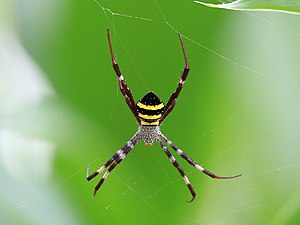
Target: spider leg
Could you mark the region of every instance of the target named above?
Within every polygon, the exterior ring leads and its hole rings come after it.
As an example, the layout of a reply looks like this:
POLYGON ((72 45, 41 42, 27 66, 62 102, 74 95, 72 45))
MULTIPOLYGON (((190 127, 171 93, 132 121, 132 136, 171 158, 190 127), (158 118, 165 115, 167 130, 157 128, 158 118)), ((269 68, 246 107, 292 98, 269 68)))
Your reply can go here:
POLYGON ((167 103, 161 119, 160 118, 160 125, 169 114, 173 109, 176 103, 176 101, 182 89, 184 82, 185 82, 188 75, 190 69, 189 66, 187 58, 183 41, 181 36, 178 32, 178 34, 181 44, 185 62, 185 68, 184 68, 181 76, 177 87, 170 97, 167 103))
POLYGON ((86 174, 86 179, 89 181, 93 179, 95 177, 100 173, 104 171, 107 167, 109 167, 96 186, 94 192, 94 196, 99 189, 108 176, 111 171, 122 161, 135 146, 141 139, 138 133, 136 133, 128 142, 111 157, 107 162, 93 173, 89 175, 90 164, 88 166, 86 174))
POLYGON ((126 150, 127 147, 124 146, 116 152, 107 162, 93 173, 89 175, 90 165, 89 163, 86 173, 86 178, 89 182, 91 180, 106 169, 109 166, 117 159, 122 155, 123 155, 125 150, 126 150))
POLYGON ((174 157, 170 152, 166 146, 164 145, 160 139, 157 139, 157 141, 160 145, 163 150, 168 157, 171 162, 176 169, 177 167, 177 169, 181 175, 189 190, 192 195, 192 199, 186 202, 191 202, 195 199, 196 195, 196 194, 191 184, 183 170, 178 163, 174 157))
POLYGON ((229 179, 236 178, 242 175, 240 174, 232 176, 220 176, 213 173, 207 170, 201 166, 199 165, 195 162, 180 149, 176 146, 167 138, 162 134, 160 134, 160 137, 167 142, 167 143, 171 148, 175 150, 178 155, 179 155, 184 159, 191 165, 205 174, 213 178, 220 179, 229 179))
POLYGON ((95 196, 97 192, 100 188, 104 182, 107 178, 110 173, 118 164, 122 162, 122 161, 127 155, 130 151, 132 149, 125 151, 120 157, 116 159, 104 174, 96 186, 94 190, 94 196, 95 196))
POLYGON ((116 60, 114 56, 111 40, 110 36, 110 32, 109 29, 107 29, 108 39, 109 46, 111 55, 112 63, 114 70, 116 73, 118 77, 118 81, 121 92, 123 95, 125 99, 127 104, 135 117, 136 121, 137 119, 138 124, 140 124, 140 119, 138 118, 138 114, 136 110, 136 107, 134 99, 130 90, 127 85, 125 80, 120 70, 116 60))

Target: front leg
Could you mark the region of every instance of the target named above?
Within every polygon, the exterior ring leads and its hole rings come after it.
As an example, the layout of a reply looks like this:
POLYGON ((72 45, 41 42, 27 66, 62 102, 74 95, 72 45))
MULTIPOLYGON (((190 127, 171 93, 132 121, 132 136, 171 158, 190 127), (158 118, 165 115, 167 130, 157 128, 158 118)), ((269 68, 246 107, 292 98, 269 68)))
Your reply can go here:
POLYGON ((111 40, 110 36, 110 32, 107 28, 108 40, 111 56, 112 62, 114 70, 118 77, 118 81, 121 92, 123 95, 125 99, 127 104, 135 117, 136 121, 137 119, 138 124, 140 124, 140 120, 137 113, 134 99, 130 90, 127 85, 125 80, 120 70, 116 60, 114 56, 111 40))
POLYGON ((160 125, 164 120, 169 114, 173 109, 176 103, 178 97, 182 89, 184 82, 185 82, 188 75, 190 69, 189 66, 185 50, 184 45, 182 38, 180 34, 178 34, 181 44, 185 62, 185 68, 184 68, 181 76, 177 87, 175 91, 176 92, 173 92, 169 99, 167 103, 161 119, 160 120, 160 125))

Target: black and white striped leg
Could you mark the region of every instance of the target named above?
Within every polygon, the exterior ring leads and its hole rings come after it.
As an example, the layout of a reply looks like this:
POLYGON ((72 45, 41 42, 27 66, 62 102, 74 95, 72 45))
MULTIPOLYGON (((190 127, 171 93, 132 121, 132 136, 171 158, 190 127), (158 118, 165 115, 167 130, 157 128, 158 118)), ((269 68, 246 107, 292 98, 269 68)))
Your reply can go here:
POLYGON ((126 150, 126 148, 124 148, 126 145, 125 146, 116 152, 105 164, 94 172, 95 173, 89 174, 90 167, 90 163, 88 166, 86 173, 86 178, 89 182, 91 180, 103 171, 109 166, 118 158, 123 154, 124 154, 124 150, 126 150))
POLYGON ((191 202, 195 199, 196 195, 196 194, 192 186, 183 170, 178 163, 174 157, 170 152, 166 146, 164 145, 160 139, 157 139, 157 141, 160 145, 165 153, 168 157, 171 162, 176 169, 177 167, 177 169, 181 175, 189 190, 192 195, 192 199, 187 202, 191 202))
POLYGON ((102 177, 99 182, 96 186, 94 192, 94 196, 99 189, 108 176, 111 171, 120 163, 135 146, 141 139, 138 133, 136 133, 128 142, 111 157, 103 166, 98 169, 93 173, 89 175, 90 164, 88 166, 86 174, 86 178, 89 182, 91 180, 106 169, 108 166, 109 168, 108 169, 102 177))
POLYGON ((94 196, 95 196, 97 192, 100 188, 104 182, 107 178, 110 173, 118 164, 122 162, 122 161, 127 155, 130 151, 132 149, 129 149, 126 151, 117 158, 108 169, 104 174, 96 186, 94 190, 94 196))
POLYGON ((195 162, 189 157, 180 149, 176 146, 167 138, 162 134, 160 134, 161 138, 166 141, 169 146, 176 151, 176 153, 182 157, 184 159, 191 165, 195 167, 197 169, 209 176, 213 178, 220 179, 229 179, 236 178, 242 175, 240 174, 232 176, 220 176, 213 173, 207 170, 201 166, 199 165, 195 162))

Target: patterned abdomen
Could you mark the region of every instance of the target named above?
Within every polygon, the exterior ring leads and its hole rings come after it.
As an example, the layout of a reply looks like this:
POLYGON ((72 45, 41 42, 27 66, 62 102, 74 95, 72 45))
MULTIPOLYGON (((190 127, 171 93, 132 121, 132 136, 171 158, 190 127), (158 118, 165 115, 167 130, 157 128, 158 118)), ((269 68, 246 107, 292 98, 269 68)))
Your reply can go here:
POLYGON ((151 125, 149 126, 158 125, 159 121, 162 116, 162 113, 164 109, 164 104, 158 97, 154 92, 148 92, 141 100, 136 103, 136 107, 138 114, 138 116, 141 120, 141 125, 151 125))

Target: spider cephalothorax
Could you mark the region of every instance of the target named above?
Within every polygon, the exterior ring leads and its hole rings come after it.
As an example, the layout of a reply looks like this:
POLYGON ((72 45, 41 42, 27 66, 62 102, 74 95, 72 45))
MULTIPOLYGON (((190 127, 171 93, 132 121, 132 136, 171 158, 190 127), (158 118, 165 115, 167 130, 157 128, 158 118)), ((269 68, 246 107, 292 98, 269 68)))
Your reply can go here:
POLYGON ((116 61, 114 55, 111 42, 109 30, 108 31, 108 39, 112 61, 113 67, 118 77, 119 86, 122 93, 139 126, 138 130, 129 141, 110 158, 106 163, 93 173, 89 175, 89 170, 90 166, 88 166, 86 177, 88 181, 92 179, 108 168, 96 186, 94 192, 95 195, 112 170, 124 159, 137 143, 143 140, 146 146, 151 146, 155 140, 161 147, 173 165, 179 172, 190 191, 192 195, 192 199, 190 201, 194 200, 196 194, 183 170, 168 149, 165 144, 167 144, 180 156, 190 164, 207 175, 213 178, 224 179, 229 179, 238 177, 241 175, 229 176, 219 176, 205 169, 190 158, 180 149, 161 133, 160 126, 164 120, 174 108, 178 96, 187 77, 189 71, 189 67, 182 38, 180 34, 178 34, 180 40, 185 62, 185 68, 184 68, 177 87, 170 97, 166 105, 162 102, 154 92, 149 92, 140 100, 136 103, 128 87, 116 61))

